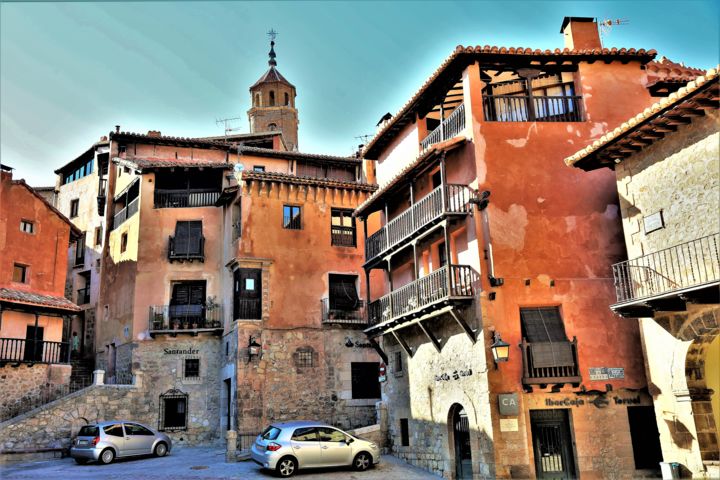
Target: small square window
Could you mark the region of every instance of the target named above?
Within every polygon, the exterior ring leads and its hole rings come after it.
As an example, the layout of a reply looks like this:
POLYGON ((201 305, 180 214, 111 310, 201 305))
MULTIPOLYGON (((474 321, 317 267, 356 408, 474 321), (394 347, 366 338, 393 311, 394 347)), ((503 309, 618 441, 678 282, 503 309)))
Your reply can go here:
POLYGON ((123 253, 125 252, 127 248, 128 234, 126 233, 122 233, 120 241, 120 252, 123 253))
POLYGON ((20 230, 25 233, 32 234, 34 233, 34 226, 33 222, 25 220, 21 220, 20 225, 20 230))
POLYGON ((184 376, 186 378, 196 378, 200 376, 200 359, 185 359, 185 363, 184 376))
POLYGON ((13 275, 13 282, 22 283, 28 283, 28 266, 19 264, 14 264, 13 275))
POLYGON ((74 218, 78 216, 79 208, 79 199, 73 199, 72 201, 71 199, 70 210, 70 218, 74 218))
POLYGON ((283 210, 283 228, 288 229, 293 229, 298 230, 302 229, 301 214, 301 206, 284 205, 283 210))
POLYGON ((253 167, 253 171, 258 172, 265 172, 265 166, 259 165, 254 165, 253 167))

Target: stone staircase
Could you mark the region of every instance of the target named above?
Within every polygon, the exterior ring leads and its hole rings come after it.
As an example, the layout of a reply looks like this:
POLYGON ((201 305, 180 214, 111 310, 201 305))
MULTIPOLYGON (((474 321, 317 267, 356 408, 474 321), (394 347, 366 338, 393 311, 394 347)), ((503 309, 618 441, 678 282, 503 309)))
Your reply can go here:
POLYGON ((88 385, 92 382, 92 378, 94 367, 94 361, 90 359, 75 358, 77 359, 71 359, 72 373, 71 371, 70 383, 78 385, 88 385))

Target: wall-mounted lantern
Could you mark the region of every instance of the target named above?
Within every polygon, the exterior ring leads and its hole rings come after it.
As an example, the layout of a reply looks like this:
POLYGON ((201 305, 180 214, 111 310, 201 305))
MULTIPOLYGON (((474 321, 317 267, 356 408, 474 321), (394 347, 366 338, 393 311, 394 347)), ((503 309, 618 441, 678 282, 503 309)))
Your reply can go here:
POLYGON ((490 346, 495 364, 495 367, 497 370, 499 362, 507 362, 509 358, 510 349, 510 345, 502 340, 499 333, 493 331, 493 342, 490 346))
POLYGON ((262 345, 257 342, 253 336, 250 336, 248 346, 248 364, 255 358, 259 359, 262 358, 262 345))

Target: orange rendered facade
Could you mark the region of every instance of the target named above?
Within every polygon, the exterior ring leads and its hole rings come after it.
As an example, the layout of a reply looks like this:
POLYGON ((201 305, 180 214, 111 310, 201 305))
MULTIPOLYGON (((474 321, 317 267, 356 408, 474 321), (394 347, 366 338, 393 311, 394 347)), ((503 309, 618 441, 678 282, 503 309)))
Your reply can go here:
POLYGON ((602 479, 615 472, 629 479, 659 465, 642 456, 636 425, 652 406, 645 377, 638 329, 612 314, 606 307, 615 300, 611 265, 625 256, 614 177, 609 171, 580 175, 565 167, 562 159, 616 127, 631 114, 653 103, 643 65, 652 59, 654 52, 602 50, 593 19, 567 18, 563 25, 568 50, 551 52, 490 47, 458 48, 395 118, 386 125, 364 151, 366 158, 375 158, 379 191, 355 213, 383 228, 368 230, 365 266, 373 284, 383 285, 385 296, 370 298, 368 335, 381 341, 390 364, 384 395, 389 411, 392 452, 447 478, 524 477, 554 474, 602 479), (564 440, 554 445, 543 444, 543 428, 558 428, 564 440), (491 347, 504 343, 509 347, 509 360, 495 364, 491 347), (419 445, 441 435, 447 438, 429 450, 419 445), (406 373, 393 376, 394 363, 406 373), (613 456, 612 466, 602 459, 613 456))

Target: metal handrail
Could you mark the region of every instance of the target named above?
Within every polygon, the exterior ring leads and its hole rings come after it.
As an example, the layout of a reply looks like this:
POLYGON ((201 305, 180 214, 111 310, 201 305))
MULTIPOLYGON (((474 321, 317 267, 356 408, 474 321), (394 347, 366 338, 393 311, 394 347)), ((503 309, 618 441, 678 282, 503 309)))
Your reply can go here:
POLYGON ((353 307, 349 307, 339 308, 331 306, 329 298, 323 298, 321 301, 322 315, 322 324, 341 324, 358 325, 363 326, 367 324, 367 319, 365 312, 366 302, 363 300, 358 300, 356 305, 353 307))
POLYGON ((211 309, 202 304, 194 305, 154 305, 149 307, 149 331, 189 330, 206 329, 219 329, 223 327, 222 305, 213 305, 211 309))
POLYGON ((686 242, 629 260, 612 265, 618 304, 665 294, 684 289, 720 281, 720 234, 717 233, 686 242))

